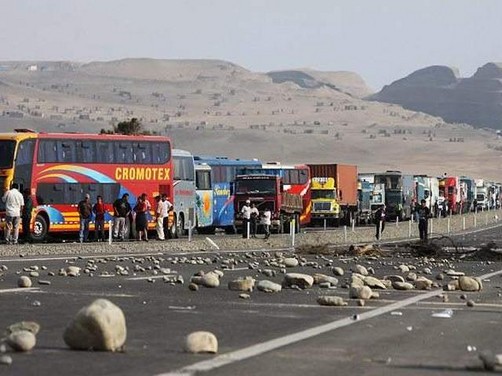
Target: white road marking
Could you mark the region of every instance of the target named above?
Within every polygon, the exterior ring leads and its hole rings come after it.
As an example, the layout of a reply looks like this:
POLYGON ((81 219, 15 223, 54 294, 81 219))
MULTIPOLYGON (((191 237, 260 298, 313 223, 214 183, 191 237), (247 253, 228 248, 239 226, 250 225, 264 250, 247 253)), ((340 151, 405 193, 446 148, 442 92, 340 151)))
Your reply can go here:
POLYGON ((2 289, 0 290, 0 294, 2 293, 21 292, 34 292, 39 290, 39 288, 37 287, 32 287, 30 288, 20 288, 2 289))
MULTIPOLYGON (((295 333, 253 345, 245 348, 220 355, 212 359, 195 363, 173 371, 155 375, 158 376, 192 376, 197 373, 210 371, 226 365, 241 361, 289 345, 344 327, 388 313, 444 293, 443 289, 438 289, 427 293, 414 296, 391 304, 358 314, 358 320, 355 320, 351 317, 336 320, 327 324, 321 325, 295 333)), ((502 270, 480 276, 479 278, 484 279, 502 274, 502 270)))
POLYGON ((150 276, 140 277, 136 277, 126 278, 126 280, 130 280, 132 281, 139 280, 158 279, 165 277, 175 277, 178 275, 176 274, 167 274, 163 275, 150 276))

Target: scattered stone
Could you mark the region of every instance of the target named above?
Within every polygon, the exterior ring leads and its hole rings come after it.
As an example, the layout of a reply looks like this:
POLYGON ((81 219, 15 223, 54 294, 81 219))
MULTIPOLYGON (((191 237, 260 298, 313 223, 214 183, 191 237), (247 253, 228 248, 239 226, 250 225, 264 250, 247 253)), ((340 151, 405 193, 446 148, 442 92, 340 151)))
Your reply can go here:
POLYGON ((379 299, 380 297, 379 292, 375 291, 372 291, 372 293, 370 299, 379 299))
POLYGON ((478 356, 483 363, 485 370, 494 371, 497 365, 501 365, 502 363, 502 355, 496 355, 494 354, 490 351, 485 350, 485 351, 480 352, 478 356))
POLYGON ((76 277, 80 275, 80 272, 81 268, 73 265, 69 266, 68 266, 65 271, 66 271, 66 275, 72 277, 76 277))
POLYGON ((369 274, 366 268, 366 267, 363 266, 359 264, 358 264, 354 267, 353 271, 357 273, 362 275, 363 276, 367 276, 369 274))
POLYGON ((444 291, 452 291, 459 290, 459 281, 457 280, 453 280, 455 281, 450 281, 449 283, 444 285, 443 288, 444 291))
POLYGON ((241 278, 228 282, 228 286, 229 290, 236 291, 247 291, 252 292, 255 284, 255 280, 251 277, 247 276, 249 277, 241 278))
POLYGON ((332 271, 335 276, 342 276, 344 275, 344 271, 343 268, 339 267, 334 267, 333 266, 332 271))
POLYGON ((349 297, 353 299, 362 299, 366 300, 370 299, 372 295, 372 291, 370 287, 366 286, 361 287, 353 286, 349 289, 349 297))
POLYGON ((299 262, 298 259, 294 258, 290 257, 292 258, 285 258, 283 261, 284 265, 289 268, 298 266, 299 262))
POLYGON ((283 285, 286 287, 290 287, 293 285, 295 285, 302 289, 311 288, 314 282, 314 278, 311 276, 306 274, 296 273, 288 273, 284 275, 283 285))
POLYGON ((361 307, 365 306, 365 300, 361 299, 360 298, 357 302, 358 306, 362 306, 361 307))
POLYGON ((428 290, 432 288, 433 282, 430 280, 422 276, 420 277, 419 277, 414 281, 414 285, 417 290, 428 290))
POLYGON ((31 271, 29 274, 30 277, 34 278, 38 278, 39 276, 39 272, 37 271, 31 271))
POLYGON ((413 272, 411 272, 407 274, 406 279, 406 280, 411 282, 416 281, 417 277, 417 274, 413 272))
POLYGON ((0 358, 0 364, 7 365, 11 365, 12 363, 12 357, 8 355, 1 355, 0 358))
POLYGON ((19 288, 29 288, 32 286, 32 282, 30 278, 26 276, 20 276, 17 283, 19 288))
POLYGON ((427 268, 424 268, 422 272, 424 273, 422 274, 428 275, 432 275, 432 270, 430 268, 426 267, 427 268))
POLYGON ((198 331, 192 333, 187 336, 185 340, 185 344, 184 348, 186 352, 193 353, 218 353, 218 342, 216 337, 213 333, 205 331, 198 331))
POLYGON ((204 287, 213 288, 219 287, 220 283, 219 275, 217 273, 213 272, 209 272, 202 276, 202 284, 204 287))
POLYGON ((38 280, 38 284, 41 285, 51 285, 51 281, 45 280, 38 280))
POLYGON ((127 331, 125 317, 121 309, 110 301, 105 299, 97 299, 88 306, 83 307, 77 314, 66 329, 63 336, 65 343, 71 348, 77 350, 120 351, 123 347, 126 340, 127 331))
POLYGON ((412 290, 414 287, 411 283, 407 282, 401 282, 397 281, 392 283, 392 287, 397 290, 412 290))
POLYGON ((21 352, 25 352, 30 351, 34 347, 36 343, 36 339, 35 335, 31 331, 25 330, 18 330, 13 332, 7 337, 6 341, 8 346, 12 348, 15 351, 21 352))
POLYGON ((364 278, 364 284, 372 288, 382 289, 386 289, 386 286, 378 279, 374 277, 368 276, 364 278))
POLYGON ((451 277, 458 277, 465 276, 465 273, 463 272, 456 271, 452 269, 451 269, 447 271, 446 270, 446 275, 450 276, 451 277))
POLYGON ((250 299, 250 295, 245 293, 243 293, 239 295, 239 298, 244 299, 250 299))
POLYGON ((262 280, 257 283, 257 289, 260 291, 271 293, 279 292, 282 290, 282 286, 279 284, 266 280, 262 280))
POLYGON ((466 304, 468 308, 469 307, 474 307, 475 303, 473 300, 467 300, 466 304))
POLYGON ((324 289, 328 289, 332 286, 330 282, 321 282, 323 283, 319 283, 319 287, 324 289))
POLYGON ((387 275, 389 276, 384 276, 384 280, 388 280, 392 282, 405 282, 405 280, 402 276, 398 275, 387 275))
POLYGON ((471 277, 461 276, 458 281, 459 286, 460 290, 465 291, 479 291, 482 289, 482 285, 481 285, 479 280, 471 277))
POLYGON ((324 283, 328 283, 332 286, 336 286, 338 283, 338 279, 334 277, 328 276, 324 274, 319 273, 315 273, 313 276, 314 280, 314 284, 318 284, 319 285, 324 283))
POLYGON ((7 335, 19 331, 28 331, 34 334, 35 335, 39 332, 40 328, 39 324, 33 321, 22 321, 13 324, 8 327, 7 326, 6 333, 7 335))
POLYGON ((327 306, 344 306, 348 305, 348 303, 344 301, 342 297, 334 296, 321 296, 317 299, 317 303, 320 305, 327 306))
POLYGON ((403 265, 399 265, 398 268, 401 272, 402 273, 407 273, 411 270, 410 269, 407 265, 401 264, 403 265))
POLYGON ((350 286, 353 287, 361 287, 365 286, 365 284, 363 278, 360 278, 354 275, 351 276, 351 281, 350 286))
POLYGON ((192 282, 192 284, 191 282, 188 286, 189 290, 194 291, 198 291, 199 288, 197 284, 192 282))
POLYGON ((435 278, 437 279, 435 280, 443 280, 445 279, 445 275, 442 273, 438 273, 440 274, 437 274, 435 278))

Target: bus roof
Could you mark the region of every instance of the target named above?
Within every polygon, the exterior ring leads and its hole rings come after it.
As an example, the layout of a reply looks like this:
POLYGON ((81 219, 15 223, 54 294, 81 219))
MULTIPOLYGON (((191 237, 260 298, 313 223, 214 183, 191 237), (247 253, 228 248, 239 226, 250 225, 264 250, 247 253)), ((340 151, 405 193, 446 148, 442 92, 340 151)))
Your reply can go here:
POLYGON ((173 149, 172 151, 172 155, 175 156, 192 156, 192 153, 186 150, 178 149, 173 149))
POLYGON ((19 140, 27 138, 54 139, 92 139, 101 140, 105 139, 118 140, 143 140, 148 141, 152 140, 163 141, 170 141, 169 137, 154 135, 133 135, 111 134, 97 134, 69 132, 67 133, 49 133, 41 132, 37 133, 30 130, 20 129, 16 132, 0 133, 0 139, 4 139, 19 140))

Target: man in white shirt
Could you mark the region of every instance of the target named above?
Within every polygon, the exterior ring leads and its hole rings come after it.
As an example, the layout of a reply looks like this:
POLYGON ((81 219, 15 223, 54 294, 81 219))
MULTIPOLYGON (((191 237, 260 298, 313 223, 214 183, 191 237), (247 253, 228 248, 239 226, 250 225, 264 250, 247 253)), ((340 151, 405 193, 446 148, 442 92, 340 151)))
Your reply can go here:
POLYGON ((248 236, 248 224, 250 223, 251 213, 250 200, 246 200, 246 201, 244 205, 241 210, 241 212, 243 220, 243 226, 242 230, 243 238, 247 238, 248 236))
POLYGON ((265 235, 265 239, 268 239, 270 235, 271 217, 271 212, 269 208, 265 208, 265 209, 262 216, 262 222, 264 229, 265 235))
POLYGON ((157 236, 158 240, 165 240, 165 232, 166 220, 169 214, 169 209, 173 206, 167 199, 167 197, 164 193, 158 200, 156 212, 156 226, 157 236))
POLYGON ((251 237, 256 238, 257 230, 259 219, 259 212, 254 202, 251 206, 250 216, 250 220, 251 226, 250 224, 251 237))
POLYGON ((24 200, 23 196, 18 189, 19 187, 17 183, 13 183, 12 188, 3 194, 2 200, 5 204, 6 210, 6 220, 5 239, 8 244, 18 244, 18 238, 20 221, 22 209, 24 205, 24 200))

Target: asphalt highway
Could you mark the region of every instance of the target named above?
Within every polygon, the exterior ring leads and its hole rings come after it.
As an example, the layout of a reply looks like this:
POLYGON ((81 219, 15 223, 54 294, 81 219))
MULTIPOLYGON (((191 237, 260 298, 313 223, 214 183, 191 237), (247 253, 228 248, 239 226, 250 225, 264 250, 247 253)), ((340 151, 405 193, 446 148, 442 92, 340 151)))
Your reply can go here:
MULTIPOLYGON (((9 366, 0 364, 0 375, 193 375, 197 374, 218 375, 355 375, 436 375, 479 374, 482 369, 477 355, 482 349, 501 353, 500 328, 502 321, 502 262, 429 260, 393 257, 358 259, 343 257, 304 255, 307 265, 288 268, 288 272, 332 274, 331 266, 342 266, 346 272, 335 289, 322 289, 317 286, 307 290, 284 289, 279 293, 269 294, 254 290, 246 300, 239 298, 240 292, 227 290, 227 282, 241 276, 252 276, 258 280, 267 279, 280 283, 284 277, 278 269, 264 265, 276 255, 272 252, 194 253, 186 257, 195 264, 175 262, 175 253, 160 255, 154 251, 151 256, 121 257, 88 256, 97 260, 98 269, 92 277, 86 274, 75 277, 58 276, 58 270, 69 265, 85 267, 89 257, 0 258, 0 264, 9 267, 0 278, 0 329, 20 320, 36 320, 41 326, 36 346, 30 353, 9 353, 14 362, 9 366), (348 298, 348 290, 341 287, 356 262, 374 268, 376 277, 392 274, 402 274, 394 268, 400 264, 415 265, 419 274, 427 266, 433 270, 427 277, 433 280, 436 274, 452 268, 484 279, 484 289, 480 292, 444 292, 439 288, 428 291, 379 290, 380 298, 368 301, 362 308, 348 298), (121 353, 74 351, 68 349, 62 338, 65 327, 80 308, 98 298, 106 298, 121 307, 126 317, 128 333, 125 351, 121 353), (184 353, 182 349, 185 335, 198 330, 212 331, 218 338, 219 350, 217 355, 184 353), (219 289, 201 288, 194 293, 187 286, 191 276, 200 270, 209 271, 216 268, 224 272, 219 289), (32 289, 17 289, 18 274, 27 275, 22 269, 35 265, 41 267, 39 279, 51 281, 51 285, 39 285, 35 277, 32 289), (349 304, 345 307, 322 307, 315 300, 322 295, 337 295, 345 298, 349 304), (171 269, 169 275, 183 275, 184 284, 164 283, 162 273, 155 275, 156 259, 159 267, 171 269), (129 268, 131 272, 127 277, 114 275, 116 265, 129 268), (258 269, 276 269, 275 277, 265 277, 258 269), (451 309, 451 318, 439 318, 431 316, 451 309), (135 264, 145 268, 145 272, 132 273, 135 264), (234 270, 226 270, 221 266, 235 261, 234 270), (248 263, 259 263, 257 269, 248 269, 248 263), (475 301, 474 307, 467 307, 466 299, 475 301), (211 264, 201 264, 207 258, 211 264), (51 270, 56 276, 47 276, 51 270), (112 276, 99 276, 106 272, 112 276)), ((455 236, 453 240, 465 247, 493 241, 502 244, 501 228, 455 236)))

